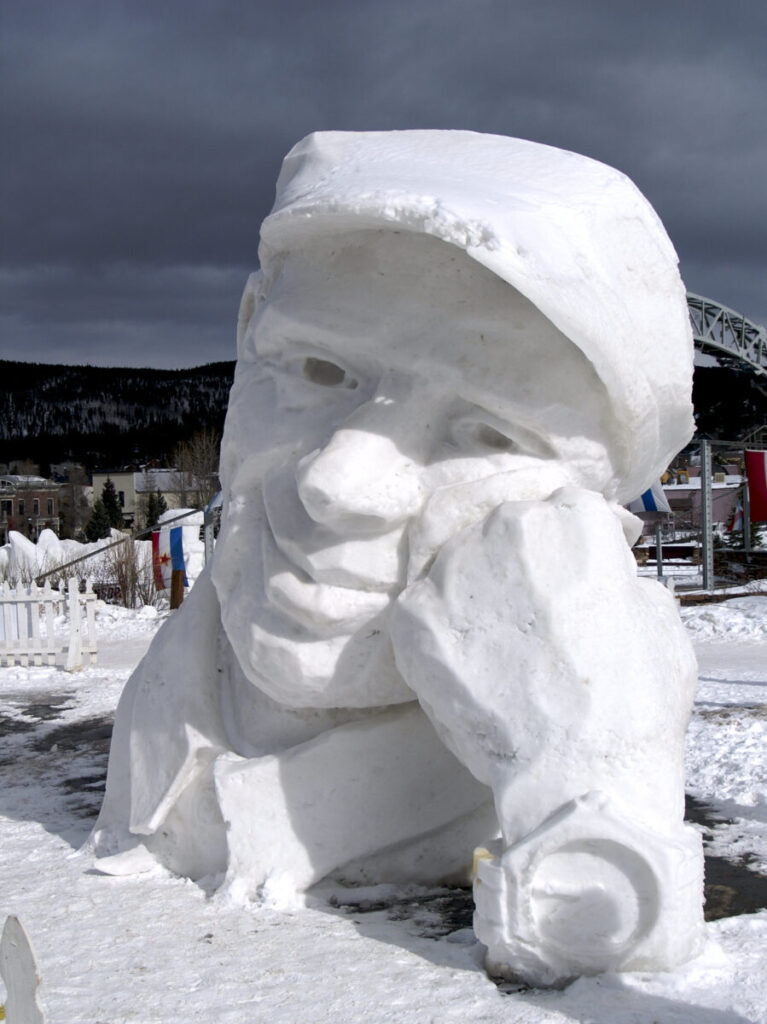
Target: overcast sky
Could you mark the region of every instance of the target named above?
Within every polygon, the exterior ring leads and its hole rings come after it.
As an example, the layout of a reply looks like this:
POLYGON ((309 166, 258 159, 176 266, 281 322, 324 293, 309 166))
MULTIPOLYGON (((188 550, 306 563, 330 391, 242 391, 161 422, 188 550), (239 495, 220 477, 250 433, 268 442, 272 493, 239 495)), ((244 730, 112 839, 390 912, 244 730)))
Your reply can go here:
POLYGON ((460 128, 518 136, 581 152, 617 167, 632 177, 659 212, 678 251, 687 287, 767 324, 767 3, 754 0, 310 0, 3 0, 0 17, 2 245, 0 359, 175 367, 234 358, 234 329, 239 298, 247 274, 257 266, 258 227, 271 205, 281 159, 294 142, 314 129, 460 128))

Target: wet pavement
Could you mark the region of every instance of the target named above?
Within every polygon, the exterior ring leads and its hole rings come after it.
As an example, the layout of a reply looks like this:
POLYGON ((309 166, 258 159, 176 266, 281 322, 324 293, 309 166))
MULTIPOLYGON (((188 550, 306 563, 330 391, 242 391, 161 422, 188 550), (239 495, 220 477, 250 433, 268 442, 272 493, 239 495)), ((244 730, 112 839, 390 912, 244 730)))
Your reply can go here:
POLYGON ((754 912, 767 907, 767 875, 757 872, 750 866, 754 860, 747 855, 736 860, 730 860, 706 853, 706 844, 711 838, 711 831, 719 824, 732 823, 729 819, 719 816, 712 808, 688 794, 686 798, 686 820, 704 827, 703 838, 705 862, 705 873, 704 890, 705 896, 704 917, 708 921, 754 912))

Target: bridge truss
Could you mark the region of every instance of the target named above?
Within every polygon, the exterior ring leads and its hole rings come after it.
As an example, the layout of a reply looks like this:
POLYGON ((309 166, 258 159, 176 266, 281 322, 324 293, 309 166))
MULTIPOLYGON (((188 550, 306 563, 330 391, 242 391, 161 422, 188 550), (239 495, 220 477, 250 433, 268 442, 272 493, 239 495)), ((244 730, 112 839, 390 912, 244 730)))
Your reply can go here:
POLYGON ((744 365, 759 377, 767 378, 767 332, 763 326, 757 325, 740 314, 710 299, 687 292, 687 303, 696 347, 715 356, 723 365, 737 367, 742 369, 744 365))

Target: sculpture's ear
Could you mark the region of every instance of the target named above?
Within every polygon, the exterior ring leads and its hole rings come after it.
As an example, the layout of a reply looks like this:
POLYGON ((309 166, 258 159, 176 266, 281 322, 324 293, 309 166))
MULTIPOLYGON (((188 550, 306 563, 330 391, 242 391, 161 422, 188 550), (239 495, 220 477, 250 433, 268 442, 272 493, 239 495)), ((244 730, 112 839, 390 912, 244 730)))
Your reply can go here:
POLYGON ((246 283, 240 303, 237 330, 237 348, 239 356, 244 337, 251 319, 257 307, 263 298, 265 279, 263 272, 259 270, 251 274, 246 283))

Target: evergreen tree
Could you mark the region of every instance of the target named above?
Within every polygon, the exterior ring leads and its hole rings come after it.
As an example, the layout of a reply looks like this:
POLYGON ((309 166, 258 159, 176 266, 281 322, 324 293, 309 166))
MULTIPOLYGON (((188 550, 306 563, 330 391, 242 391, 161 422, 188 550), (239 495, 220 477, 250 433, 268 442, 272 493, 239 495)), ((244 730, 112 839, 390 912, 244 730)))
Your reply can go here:
POLYGON ((114 483, 108 476, 103 487, 100 500, 101 500, 108 516, 110 526, 120 529, 124 527, 122 511, 114 483))
POLYGON ((147 528, 155 525, 163 513, 167 511, 167 504, 159 488, 154 493, 150 493, 147 500, 146 513, 146 524, 147 528))
POLYGON ((156 492, 157 508, 157 516, 156 521, 166 512, 168 511, 167 503, 163 495, 158 488, 156 492))
POLYGON ((86 537, 88 541, 92 542, 109 536, 111 525, 108 512, 101 497, 95 503, 90 517, 86 525, 85 530, 86 537))
POLYGON ((156 496, 154 493, 150 492, 146 498, 145 506, 144 525, 147 529, 155 525, 157 518, 156 496))

